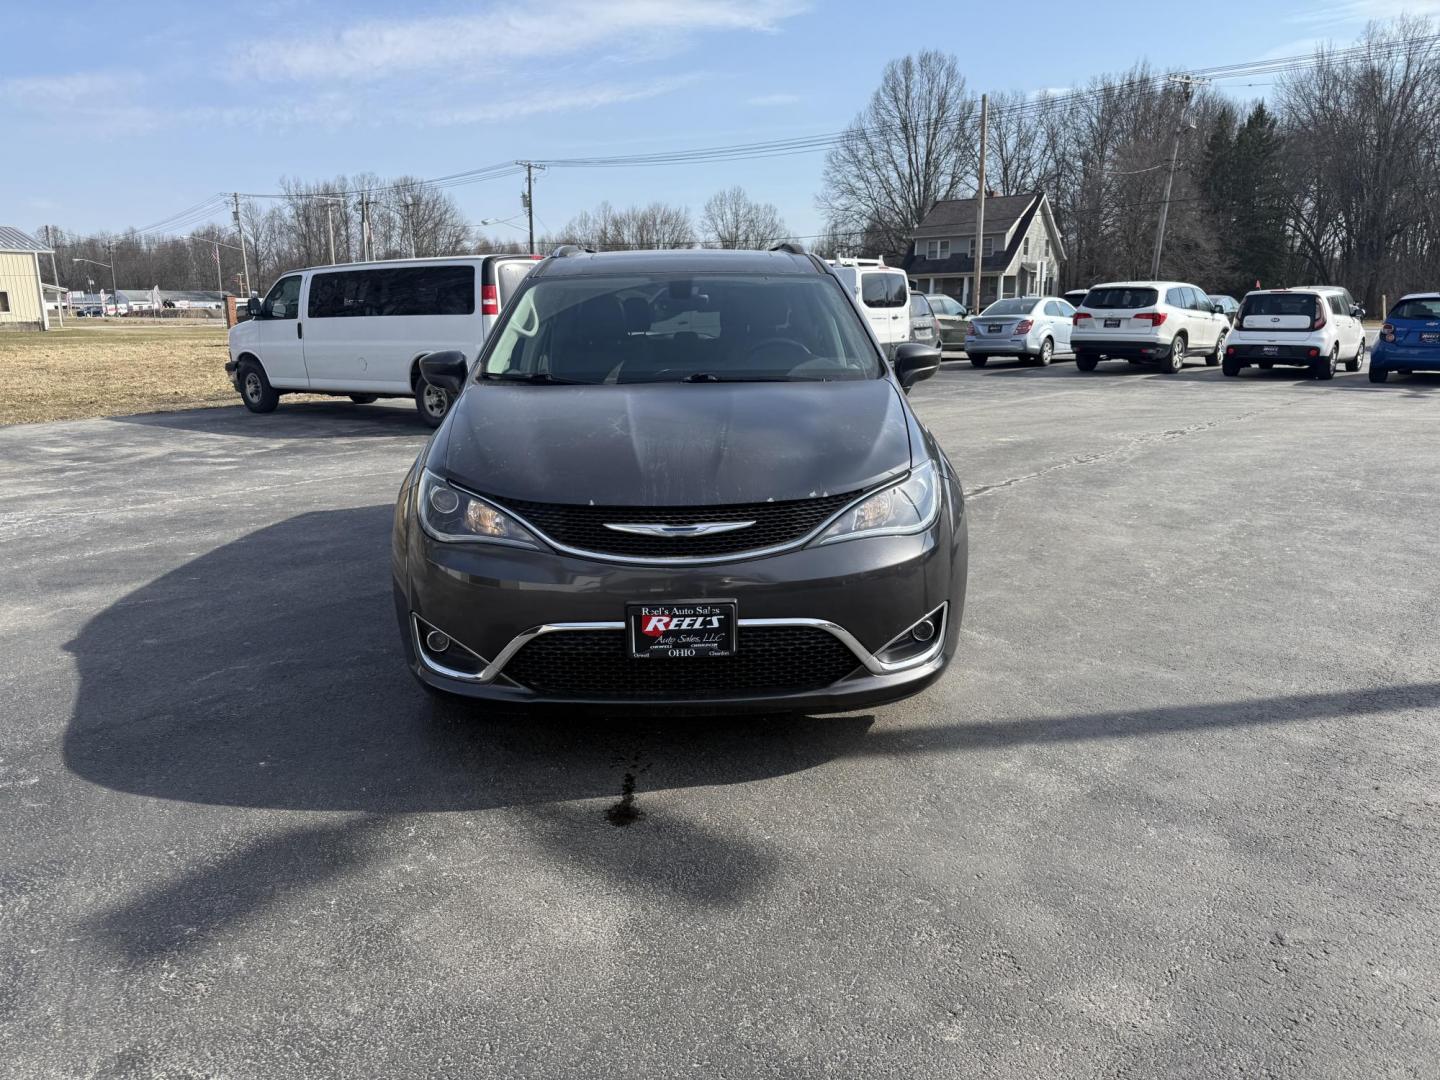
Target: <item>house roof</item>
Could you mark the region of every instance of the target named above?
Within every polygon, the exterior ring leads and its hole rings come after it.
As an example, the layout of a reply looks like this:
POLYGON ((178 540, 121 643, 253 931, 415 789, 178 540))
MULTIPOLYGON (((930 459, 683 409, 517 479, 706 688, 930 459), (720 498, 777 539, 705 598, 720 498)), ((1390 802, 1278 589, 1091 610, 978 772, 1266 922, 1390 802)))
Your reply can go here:
MULTIPOLYGON (((976 221, 977 199, 973 197, 968 199, 944 200, 936 203, 917 226, 915 236, 919 238, 966 233, 973 233, 976 221)), ((1038 192, 1017 195, 988 196, 985 201, 985 232, 1006 232, 1041 200, 1042 194, 1038 192)))
MULTIPOLYGON (((986 197, 986 233, 990 231, 992 203, 1004 203, 1003 214, 1009 214, 1014 205, 1022 205, 1021 212, 1008 218, 1003 230, 1017 224, 1008 245, 1004 249, 996 248, 991 255, 982 257, 982 273, 1002 273, 1011 265, 1034 216, 1044 202, 1041 192, 1020 196, 986 197)), ((912 247, 901 264, 910 275, 927 276, 974 272, 974 262, 971 254, 953 254, 945 259, 931 260, 915 254, 912 247)), ((936 211, 942 207, 955 207, 962 203, 968 203, 970 228, 975 228, 974 199, 964 200, 951 200, 937 204, 922 222, 921 229, 936 216, 936 211)), ((963 231, 963 226, 956 225, 932 232, 931 236, 963 231)), ((953 215, 959 221, 962 211, 946 211, 946 216, 953 215)), ((924 234, 917 228, 916 239, 924 238, 924 234)))
POLYGON ((18 251, 48 253, 52 253, 52 249, 39 242, 20 230, 10 226, 0 225, 0 251, 18 251))

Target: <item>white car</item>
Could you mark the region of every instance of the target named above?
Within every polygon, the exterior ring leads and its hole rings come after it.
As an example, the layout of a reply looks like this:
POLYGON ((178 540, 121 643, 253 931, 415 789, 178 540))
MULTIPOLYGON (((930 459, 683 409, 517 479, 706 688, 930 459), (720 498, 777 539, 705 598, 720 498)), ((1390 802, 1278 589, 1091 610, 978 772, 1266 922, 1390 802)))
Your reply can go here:
POLYGON ((1362 319, 1364 313, 1344 288, 1330 286, 1252 291, 1245 296, 1238 314, 1236 327, 1226 345, 1222 368, 1226 376, 1238 376, 1241 370, 1253 364, 1265 370, 1277 365, 1306 367, 1313 378, 1324 380, 1333 378, 1341 361, 1349 372, 1359 371, 1366 357, 1367 341, 1362 319))
POLYGON ((1207 365, 1219 365, 1230 325, 1228 318, 1201 288, 1185 283, 1165 281, 1137 281, 1099 284, 1091 288, 1074 316, 1071 342, 1079 371, 1092 372, 1101 358, 1159 364, 1164 372, 1179 372, 1188 356, 1203 356, 1207 365))
POLYGON ((892 359, 897 346, 910 340, 911 330, 910 294, 908 278, 902 269, 888 266, 880 259, 843 258, 830 261, 839 279, 852 293, 887 357, 892 359))
POLYGON ((283 393, 298 392, 343 395, 362 405, 381 397, 413 396, 422 419, 437 427, 453 403, 451 394, 426 382, 420 374, 419 359, 430 352, 459 350, 472 362, 503 307, 539 258, 531 255, 484 255, 321 266, 294 271, 277 280, 263 300, 251 299, 251 317, 230 329, 227 371, 248 409, 259 414, 273 411, 283 393))
POLYGON ((970 321, 965 347, 966 354, 973 367, 983 368, 993 356, 1014 356, 1026 362, 1045 366, 1049 365, 1056 353, 1070 353, 1075 309, 1066 301, 1058 297, 1020 297, 997 300, 970 321))

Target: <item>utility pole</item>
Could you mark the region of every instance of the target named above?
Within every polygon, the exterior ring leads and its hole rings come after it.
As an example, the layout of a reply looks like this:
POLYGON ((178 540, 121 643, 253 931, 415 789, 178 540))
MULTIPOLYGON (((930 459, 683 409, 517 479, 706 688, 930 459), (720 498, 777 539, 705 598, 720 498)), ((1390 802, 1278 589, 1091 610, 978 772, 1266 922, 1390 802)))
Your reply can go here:
POLYGON ((362 191, 360 197, 361 229, 361 249, 362 261, 367 262, 371 260, 371 246, 368 192, 362 191))
POLYGON ((418 200, 418 196, 412 194, 406 197, 405 201, 407 222, 410 240, 412 258, 418 258, 418 248, 415 230, 415 219, 418 200))
POLYGON ((246 250, 244 233, 241 221, 239 197, 238 193, 232 193, 233 199, 233 220, 239 236, 242 260, 244 285, 247 301, 252 291, 248 263, 248 255, 246 250))
POLYGON ((528 224, 528 236, 529 250, 531 254, 535 253, 534 211, 533 204, 533 188, 534 170, 539 169, 543 170, 545 166, 528 161, 516 161, 517 165, 523 166, 526 170, 526 187, 522 195, 522 202, 527 212, 528 224))
POLYGON ((217 272, 217 289, 223 296, 224 290, 220 251, 218 242, 213 244, 214 260, 217 272))
POLYGON ((974 289, 970 307, 973 313, 978 313, 982 307, 981 293, 982 283, 984 220, 986 192, 986 159, 988 151, 988 94, 981 94, 980 136, 975 234, 973 244, 974 289))
POLYGON ((1170 80, 1183 85, 1183 103, 1175 131, 1170 160, 1161 202, 1151 268, 1151 280, 1159 278, 1162 253, 1175 172, 1177 168, 1181 137, 1186 125, 1195 85, 1203 81, 1185 75, 1171 75, 1170 80))
POLYGON ((119 316, 118 295, 118 287, 116 283, 115 258, 115 246, 113 241, 108 241, 106 247, 112 279, 112 295, 116 308, 116 315, 119 316))
POLYGON ((334 266, 336 262, 335 245, 335 238, 333 220, 333 201, 326 200, 327 220, 327 226, 329 241, 329 246, 330 264, 334 266))

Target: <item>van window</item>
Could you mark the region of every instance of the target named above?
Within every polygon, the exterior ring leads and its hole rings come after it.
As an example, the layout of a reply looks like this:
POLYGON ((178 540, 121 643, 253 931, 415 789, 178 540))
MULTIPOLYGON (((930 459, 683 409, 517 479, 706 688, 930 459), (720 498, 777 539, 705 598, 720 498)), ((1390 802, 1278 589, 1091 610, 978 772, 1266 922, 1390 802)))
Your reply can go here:
POLYGON ((907 287, 905 277, 898 273, 878 273, 872 272, 861 275, 861 302, 868 307, 904 307, 907 301, 907 287))
POLYGON ((401 267, 317 273, 312 277, 308 307, 309 318, 458 315, 469 315, 475 312, 475 267, 468 265, 401 267))
POLYGON ((498 304, 503 308, 525 278, 539 262, 528 258, 524 259, 509 259, 498 261, 495 265, 495 276, 498 287, 498 304))
POLYGON ((298 317, 299 299, 302 279, 300 275, 293 275, 282 279, 273 286, 263 303, 262 310, 266 317, 274 319, 294 319, 298 317))

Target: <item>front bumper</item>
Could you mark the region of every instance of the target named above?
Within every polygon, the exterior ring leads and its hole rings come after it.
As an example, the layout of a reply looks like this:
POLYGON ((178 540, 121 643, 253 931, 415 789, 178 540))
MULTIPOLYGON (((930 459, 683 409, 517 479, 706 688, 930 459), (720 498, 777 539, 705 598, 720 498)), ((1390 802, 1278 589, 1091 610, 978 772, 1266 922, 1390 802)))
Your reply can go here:
POLYGON ((941 517, 929 531, 911 536, 865 538, 759 558, 699 566, 627 565, 487 544, 448 544, 435 541, 414 520, 408 485, 401 497, 394 540, 395 602, 407 662, 416 678, 433 688, 509 706, 575 706, 712 713, 759 711, 837 712, 874 706, 916 694, 941 676, 955 650, 964 605, 968 552, 966 525, 958 486, 948 481, 941 517), (557 639, 614 641, 604 663, 618 665, 699 665, 723 662, 709 659, 631 660, 624 652, 626 603, 729 598, 737 602, 742 652, 748 631, 788 630, 821 636, 854 660, 825 685, 738 687, 704 692, 603 692, 565 687, 565 671, 557 671, 550 687, 528 677, 524 650, 539 641, 554 646, 557 639), (939 611, 934 642, 907 651, 894 663, 885 651, 917 621, 939 611), (427 648, 424 635, 433 627, 464 648, 468 664, 450 665, 427 648))
POLYGON ((223 367, 232 385, 237 391, 241 390, 238 377, 238 366, 237 362, 229 359, 223 367))
POLYGON ((1440 350, 1433 346, 1406 346, 1382 341, 1378 341, 1371 352, 1370 361, 1371 369, 1375 370, 1435 372, 1440 370, 1440 350))
POLYGON ((1076 335, 1072 333, 1071 348, 1077 354, 1084 353, 1102 355, 1110 359, 1133 359, 1145 361, 1158 361, 1168 357, 1171 342, 1139 338, 1133 339, 1117 339, 1076 335))

